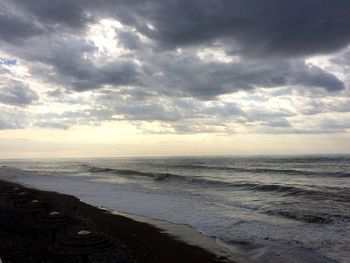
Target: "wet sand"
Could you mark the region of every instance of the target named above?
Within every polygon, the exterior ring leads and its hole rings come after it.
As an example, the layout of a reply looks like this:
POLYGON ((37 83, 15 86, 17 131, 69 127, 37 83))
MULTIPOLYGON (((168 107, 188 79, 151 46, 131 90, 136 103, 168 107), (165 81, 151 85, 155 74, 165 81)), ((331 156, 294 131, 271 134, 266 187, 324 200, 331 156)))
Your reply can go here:
MULTIPOLYGON (((191 228, 150 219, 113 212, 86 204, 74 196, 28 188, 12 183, 0 180, 0 193, 3 193, 17 186, 22 188, 36 199, 47 204, 50 210, 57 210, 78 219, 80 223, 71 228, 59 231, 57 240, 68 232, 83 229, 87 229, 104 234, 116 240, 120 240, 120 245, 113 251, 89 256, 90 262, 219 262, 244 262, 240 259, 234 259, 217 246, 213 240, 200 234, 191 228)), ((79 262, 79 257, 53 254, 47 249, 50 242, 50 235, 45 230, 35 229, 30 226, 30 220, 26 218, 19 218, 17 213, 2 205, 0 220, 0 256, 4 262, 79 262)))

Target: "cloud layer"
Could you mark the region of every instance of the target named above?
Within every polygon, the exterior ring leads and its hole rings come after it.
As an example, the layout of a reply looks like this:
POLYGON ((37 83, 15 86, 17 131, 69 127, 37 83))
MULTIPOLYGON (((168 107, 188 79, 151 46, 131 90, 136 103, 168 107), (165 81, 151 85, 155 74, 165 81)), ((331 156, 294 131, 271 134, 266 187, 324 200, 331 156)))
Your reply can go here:
POLYGON ((171 133, 195 133, 202 132, 237 133, 310 133, 348 132, 349 126, 340 124, 349 120, 349 92, 347 75, 349 70, 348 47, 350 40, 350 6, 346 0, 332 1, 322 0, 298 1, 260 0, 210 1, 204 0, 172 1, 123 1, 76 1, 56 0, 50 1, 0 0, 0 73, 2 77, 0 84, 0 129, 12 129, 33 126, 66 129, 74 125, 96 125, 105 121, 127 120, 145 131, 144 123, 157 123, 158 132, 171 133), (19 121, 15 124, 4 117, 11 108, 19 121))

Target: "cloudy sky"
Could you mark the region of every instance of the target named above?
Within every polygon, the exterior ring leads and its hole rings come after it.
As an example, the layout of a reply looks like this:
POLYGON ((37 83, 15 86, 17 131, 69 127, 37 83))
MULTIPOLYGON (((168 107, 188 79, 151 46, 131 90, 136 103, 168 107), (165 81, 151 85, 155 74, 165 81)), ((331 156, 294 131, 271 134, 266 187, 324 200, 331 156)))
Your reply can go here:
POLYGON ((0 158, 19 157, 158 155, 207 154, 350 153, 350 5, 349 0, 147 0, 73 0, 0 0, 0 158))

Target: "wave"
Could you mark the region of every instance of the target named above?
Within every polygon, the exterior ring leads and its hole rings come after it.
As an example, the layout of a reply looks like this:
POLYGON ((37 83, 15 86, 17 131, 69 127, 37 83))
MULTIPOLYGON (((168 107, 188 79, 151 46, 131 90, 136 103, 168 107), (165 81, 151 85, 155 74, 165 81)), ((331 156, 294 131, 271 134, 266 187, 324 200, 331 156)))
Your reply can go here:
POLYGON ((319 176, 342 177, 350 177, 350 172, 339 171, 333 172, 310 171, 308 170, 289 169, 263 168, 249 168, 239 167, 217 166, 204 165, 186 164, 182 164, 180 165, 168 165, 174 168, 192 169, 196 170, 197 169, 208 170, 225 171, 229 171, 243 173, 252 173, 261 174, 259 173, 268 174, 298 175, 311 176, 319 176))
POLYGON ((270 210, 263 213, 270 215, 275 215, 294 220, 310 223, 324 224, 328 224, 342 221, 345 222, 350 222, 350 217, 348 216, 338 214, 318 213, 312 213, 309 211, 295 211, 275 210, 270 210))
POLYGON ((230 182, 205 178, 197 176, 188 176, 169 173, 143 172, 135 170, 107 168, 103 168, 92 166, 85 166, 90 173, 109 173, 124 176, 140 176, 152 178, 153 180, 160 181, 170 181, 189 184, 194 186, 205 187, 209 187, 232 188, 242 190, 277 193, 286 196, 292 196, 307 197, 318 200, 323 200, 329 198, 339 201, 350 201, 350 194, 348 189, 325 187, 318 189, 309 189, 298 186, 292 185, 267 184, 243 181, 239 182, 230 182))
POLYGON ((236 183, 231 185, 234 187, 241 188, 248 190, 266 192, 271 192, 278 193, 284 196, 288 196, 310 198, 315 200, 319 200, 332 199, 338 201, 345 201, 350 202, 350 194, 348 190, 344 190, 337 188, 339 190, 337 191, 334 190, 336 189, 323 187, 322 189, 307 189, 300 187, 286 185, 272 184, 250 183, 244 183, 238 184, 236 183))
POLYGON ((173 177, 177 177, 181 175, 177 175, 168 173, 159 173, 143 172, 135 170, 122 169, 106 168, 95 167, 95 166, 84 165, 84 167, 86 167, 88 172, 93 173, 110 173, 122 175, 130 175, 141 176, 150 177, 156 180, 162 180, 168 177, 172 176, 173 177))

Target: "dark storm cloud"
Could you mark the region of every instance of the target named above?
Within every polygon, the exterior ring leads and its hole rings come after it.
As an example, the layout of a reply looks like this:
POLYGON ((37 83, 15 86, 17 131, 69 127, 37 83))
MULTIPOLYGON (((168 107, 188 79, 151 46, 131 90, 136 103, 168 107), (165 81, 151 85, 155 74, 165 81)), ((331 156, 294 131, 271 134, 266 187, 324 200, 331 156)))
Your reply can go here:
POLYGON ((104 85, 113 85, 115 86, 133 84, 137 84, 139 74, 137 65, 130 59, 120 59, 106 63, 100 66, 95 65, 92 55, 96 51, 96 47, 90 42, 78 36, 66 35, 49 38, 49 40, 43 39, 27 42, 28 45, 33 46, 30 50, 20 48, 18 49, 12 47, 8 48, 11 52, 19 54, 29 61, 38 62, 47 66, 36 68, 36 65, 32 65, 31 69, 32 73, 36 75, 40 78, 45 78, 49 82, 55 82, 60 85, 70 88, 76 91, 83 91, 101 88, 104 85))
POLYGON ((31 104, 35 101, 38 100, 38 96, 35 91, 34 91, 28 86, 18 81, 7 81, 4 83, 0 84, 0 103, 12 105, 17 106, 26 106, 31 104))
POLYGON ((350 40, 350 35, 348 29, 350 25, 350 6, 347 0, 330 1, 326 0, 311 0, 307 1, 299 0, 242 0, 228 1, 222 0, 212 1, 208 0, 176 1, 125 1, 119 1, 118 17, 125 23, 136 27, 139 31, 156 40, 162 45, 168 48, 192 44, 204 43, 223 38, 233 39, 239 43, 241 52, 250 55, 268 55, 274 54, 286 56, 294 56, 307 55, 334 51, 347 45, 350 40), (155 30, 148 28, 147 23, 152 24, 155 30))
POLYGON ((132 50, 139 50, 144 48, 144 47, 139 36, 136 34, 131 32, 121 31, 122 32, 117 32, 117 38, 121 45, 126 48, 132 50))
MULTIPOLYGON (((64 25, 71 28, 82 28, 95 18, 104 17, 113 17, 128 25, 135 27, 138 31, 157 41, 164 47, 170 48, 187 45, 211 42, 218 39, 233 39, 239 44, 242 53, 250 55, 269 55, 274 54, 286 56, 294 56, 307 55, 334 51, 347 45, 350 40, 350 35, 348 29, 350 25, 350 6, 348 0, 331 1, 327 0, 283 0, 234 0, 230 1, 224 0, 184 0, 176 1, 170 0, 158 1, 124 0, 118 1, 106 0, 97 2, 93 1, 81 1, 55 0, 51 1, 39 0, 30 1, 20 0, 16 0, 9 2, 29 17, 33 16, 44 25, 64 25), (153 25, 154 29, 150 28, 149 24, 153 25)), ((1 24, 0 32, 5 31, 2 36, 8 39, 17 35, 24 37, 32 35, 37 31, 19 20, 6 17, 1 24)))
MULTIPOLYGON (((93 67, 90 68, 85 65, 75 65, 74 71, 70 71, 69 76, 70 77, 69 84, 72 85, 73 89, 77 91, 82 91, 101 88, 101 85, 108 85, 119 86, 132 84, 136 85, 138 81, 137 80, 138 74, 136 65, 130 61, 116 61, 105 66, 101 68, 97 68, 93 67)), ((59 66, 61 70, 65 70, 62 65, 55 65, 59 66)))
POLYGON ((83 1, 75 1, 55 0, 51 1, 39 0, 30 1, 20 0, 2 0, 0 3, 0 39, 7 42, 21 44, 21 40, 42 34, 47 34, 58 30, 67 29, 78 30, 86 27, 93 19, 86 14, 86 6, 83 1))
POLYGON ((11 0, 12 3, 16 3, 20 9, 24 9, 27 13, 35 16, 42 23, 51 25, 60 24, 74 28, 78 28, 85 27, 90 20, 89 16, 86 12, 90 6, 91 1, 81 1, 59 0, 52 0, 48 1, 44 0, 34 0, 30 1, 22 0, 11 0))
MULTIPOLYGON (((251 90, 262 87, 271 88, 285 86, 293 86, 322 88, 328 91, 338 91, 344 89, 344 84, 334 75, 316 66, 309 65, 302 61, 268 61, 264 62, 251 60, 226 63, 202 60, 196 55, 197 49, 191 49, 183 53, 171 52, 155 53, 148 50, 144 51, 139 49, 130 56, 124 56, 98 66, 94 63, 93 54, 98 49, 94 44, 78 36, 64 35, 49 38, 50 40, 40 38, 26 43, 34 48, 28 49, 9 47, 10 52, 20 55, 29 61, 38 62, 47 66, 43 67, 31 66, 31 72, 41 78, 47 78, 47 82, 55 82, 60 85, 78 91, 82 91, 102 88, 106 85, 116 86, 136 86, 140 94, 145 92, 158 94, 173 97, 182 97, 191 96, 206 100, 215 98, 219 95, 244 90, 251 90), (141 66, 135 63, 135 59, 142 62, 141 66)), ((125 34, 137 38, 135 34, 124 32, 122 41, 125 41, 125 34)), ((137 41, 132 46, 136 49, 141 42, 137 41)))
POLYGON ((345 89, 345 86, 343 82, 339 80, 336 76, 324 70, 319 67, 312 65, 297 63, 294 70, 294 78, 293 82, 298 85, 299 84, 303 85, 306 87, 320 87, 324 88, 328 91, 332 92, 333 91, 337 91, 345 89))
MULTIPOLYGON (((77 91, 82 91, 100 88, 106 85, 122 86, 129 85, 141 86, 169 96, 192 96, 204 99, 210 99, 222 94, 262 87, 277 87, 286 85, 323 88, 329 91, 338 91, 344 89, 344 84, 335 76, 316 66, 308 66, 304 62, 278 61, 266 62, 252 60, 228 63, 202 61, 189 52, 183 55, 171 51, 163 53, 155 52, 154 47, 141 43, 138 32, 169 48, 191 44, 198 44, 211 46, 211 42, 217 39, 231 39, 240 45, 241 53, 267 54, 274 53, 289 56, 334 50, 346 44, 350 35, 345 28, 350 20, 345 15, 350 9, 347 1, 341 0, 334 2, 320 0, 300 1, 288 1, 266 0, 263 5, 259 0, 211 1, 113 1, 105 0, 101 2, 56 0, 52 1, 37 0, 33 1, 16 0, 10 3, 6 1, 7 5, 13 7, 11 12, 24 14, 24 19, 35 21, 43 27, 56 24, 75 29, 83 28, 96 18, 113 17, 127 25, 135 27, 136 31, 117 31, 117 37, 121 45, 130 50, 137 50, 135 57, 122 58, 99 67, 94 64, 92 54, 97 49, 94 45, 80 37, 80 33, 73 37, 65 34, 63 28, 57 27, 55 33, 26 42, 26 48, 17 49, 12 46, 7 47, 9 51, 22 56, 29 61, 37 61, 54 68, 50 74, 40 71, 41 76, 48 75, 54 82, 77 91), (143 65, 141 69, 134 63, 134 58, 142 61, 143 65), (150 28, 149 24, 153 25, 154 29, 150 28)), ((4 29, 9 28, 13 35, 17 31, 19 36, 23 38, 24 26, 16 30, 10 29, 22 20, 15 19, 11 26, 1 25, 4 29)), ((223 44, 227 51, 232 47, 223 44)), ((28 26, 29 37, 33 34, 28 26)))
POLYGON ((6 41, 9 42, 14 42, 43 33, 43 30, 41 28, 34 24, 29 21, 25 21, 23 18, 14 16, 10 14, 8 14, 0 13, 0 40, 6 41))
POLYGON ((171 96, 191 96, 203 99, 212 99, 219 95, 244 90, 252 90, 256 88, 271 88, 285 86, 289 86, 315 88, 322 88, 328 91, 339 91, 345 88, 344 83, 334 75, 316 66, 306 64, 301 61, 290 62, 288 61, 262 63, 251 61, 225 63, 221 62, 206 62, 188 54, 181 55, 177 54, 168 54, 163 56, 153 57, 149 66, 154 72, 162 72, 162 74, 154 74, 150 80, 150 86, 159 88, 164 94, 171 96))

